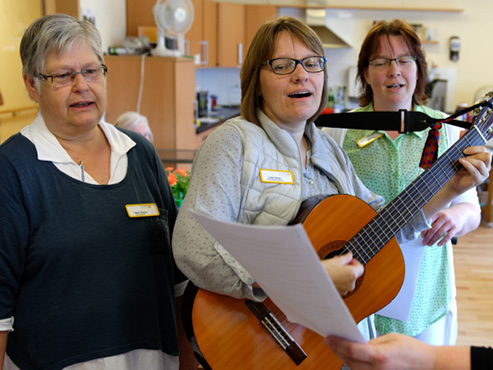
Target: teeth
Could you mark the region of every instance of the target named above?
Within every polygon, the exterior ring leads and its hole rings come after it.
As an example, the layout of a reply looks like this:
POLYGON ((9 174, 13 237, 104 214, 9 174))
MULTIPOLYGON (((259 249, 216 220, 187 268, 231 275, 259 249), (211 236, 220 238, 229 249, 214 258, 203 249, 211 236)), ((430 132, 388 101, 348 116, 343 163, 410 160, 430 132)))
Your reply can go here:
POLYGON ((288 95, 292 97, 298 97, 296 98, 302 97, 306 97, 312 95, 308 92, 298 92, 300 93, 295 93, 288 95))

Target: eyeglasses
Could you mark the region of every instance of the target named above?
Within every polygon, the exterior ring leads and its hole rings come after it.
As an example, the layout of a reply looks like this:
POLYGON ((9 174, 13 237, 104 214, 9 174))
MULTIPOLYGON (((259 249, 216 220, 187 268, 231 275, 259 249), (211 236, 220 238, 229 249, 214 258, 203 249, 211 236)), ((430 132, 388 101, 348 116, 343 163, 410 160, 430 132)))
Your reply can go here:
POLYGON ((102 76, 106 76, 108 70, 106 65, 102 64, 100 68, 97 68, 82 70, 78 72, 73 71, 60 74, 52 75, 45 75, 41 73, 35 73, 35 77, 39 79, 43 79, 45 81, 51 80, 52 84, 59 87, 67 86, 72 84, 78 74, 80 74, 84 77, 87 82, 92 82, 98 80, 102 76))
POLYGON ((271 69, 274 74, 283 75, 289 74, 295 71, 298 64, 302 65, 306 72, 313 73, 320 72, 324 70, 326 64, 327 58, 322 56, 313 56, 298 60, 290 58, 277 58, 266 61, 261 65, 270 65, 271 69))
POLYGON ((411 67, 416 60, 416 57, 411 55, 404 55, 406 56, 401 56, 397 58, 377 58, 369 61, 369 65, 376 69, 381 70, 386 69, 390 67, 392 61, 395 61, 396 65, 405 68, 411 67))

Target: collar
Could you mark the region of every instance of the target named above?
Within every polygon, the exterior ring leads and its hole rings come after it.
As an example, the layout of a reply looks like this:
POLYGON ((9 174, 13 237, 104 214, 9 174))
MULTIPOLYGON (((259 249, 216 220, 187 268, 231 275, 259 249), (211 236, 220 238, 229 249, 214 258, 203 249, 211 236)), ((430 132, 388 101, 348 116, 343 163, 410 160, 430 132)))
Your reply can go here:
MULTIPOLYGON (((75 163, 59 142, 55 136, 47 127, 40 111, 33 123, 25 127, 21 130, 21 134, 30 140, 36 148, 38 160, 56 163, 75 163)), ((111 124, 101 120, 98 124, 105 135, 111 148, 112 154, 118 157, 125 155, 136 143, 122 132, 117 129, 111 124)))

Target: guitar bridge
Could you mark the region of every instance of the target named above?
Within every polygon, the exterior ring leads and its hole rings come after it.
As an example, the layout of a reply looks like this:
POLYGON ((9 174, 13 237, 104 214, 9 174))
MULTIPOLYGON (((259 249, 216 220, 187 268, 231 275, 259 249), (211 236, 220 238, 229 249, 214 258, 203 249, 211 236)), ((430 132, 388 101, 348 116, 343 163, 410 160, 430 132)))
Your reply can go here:
POLYGON ((263 303, 246 300, 245 303, 247 306, 257 318, 264 327, 271 335, 294 362, 298 366, 307 356, 303 350, 270 310, 263 303))

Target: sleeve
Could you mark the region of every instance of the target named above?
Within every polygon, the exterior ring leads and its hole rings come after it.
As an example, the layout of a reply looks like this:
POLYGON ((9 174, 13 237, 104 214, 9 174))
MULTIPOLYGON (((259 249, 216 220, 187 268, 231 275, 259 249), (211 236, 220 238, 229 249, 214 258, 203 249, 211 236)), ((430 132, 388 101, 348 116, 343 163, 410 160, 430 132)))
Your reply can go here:
MULTIPOLYGON (((480 212, 480 207, 479 200, 476 187, 465 192, 457 197, 452 201, 450 207, 460 203, 470 203, 476 206, 478 212, 480 212)), ((461 128, 447 124, 446 123, 445 128, 449 146, 451 146, 459 140, 460 134, 464 130, 461 128)))
POLYGON ((0 172, 3 178, 0 188, 0 272, 0 320, 8 319, 4 323, 10 321, 13 315, 15 304, 15 298, 18 292, 20 279, 23 274, 25 262, 25 249, 28 243, 29 231, 29 221, 27 213, 23 205, 23 198, 20 184, 18 180, 18 176, 12 164, 0 153, 0 172))
POLYGON ((472 346, 471 349, 471 370, 493 370, 493 350, 491 347, 485 348, 487 347, 476 347, 472 346))
POLYGON ((251 286, 253 280, 246 270, 217 243, 196 221, 189 210, 195 211, 223 221, 236 222, 239 215, 242 190, 240 185, 243 159, 243 147, 240 134, 234 126, 223 125, 212 133, 202 145, 193 162, 190 186, 179 212, 173 238, 173 249, 177 265, 183 272, 196 286, 237 298, 259 299, 254 294, 251 286))

